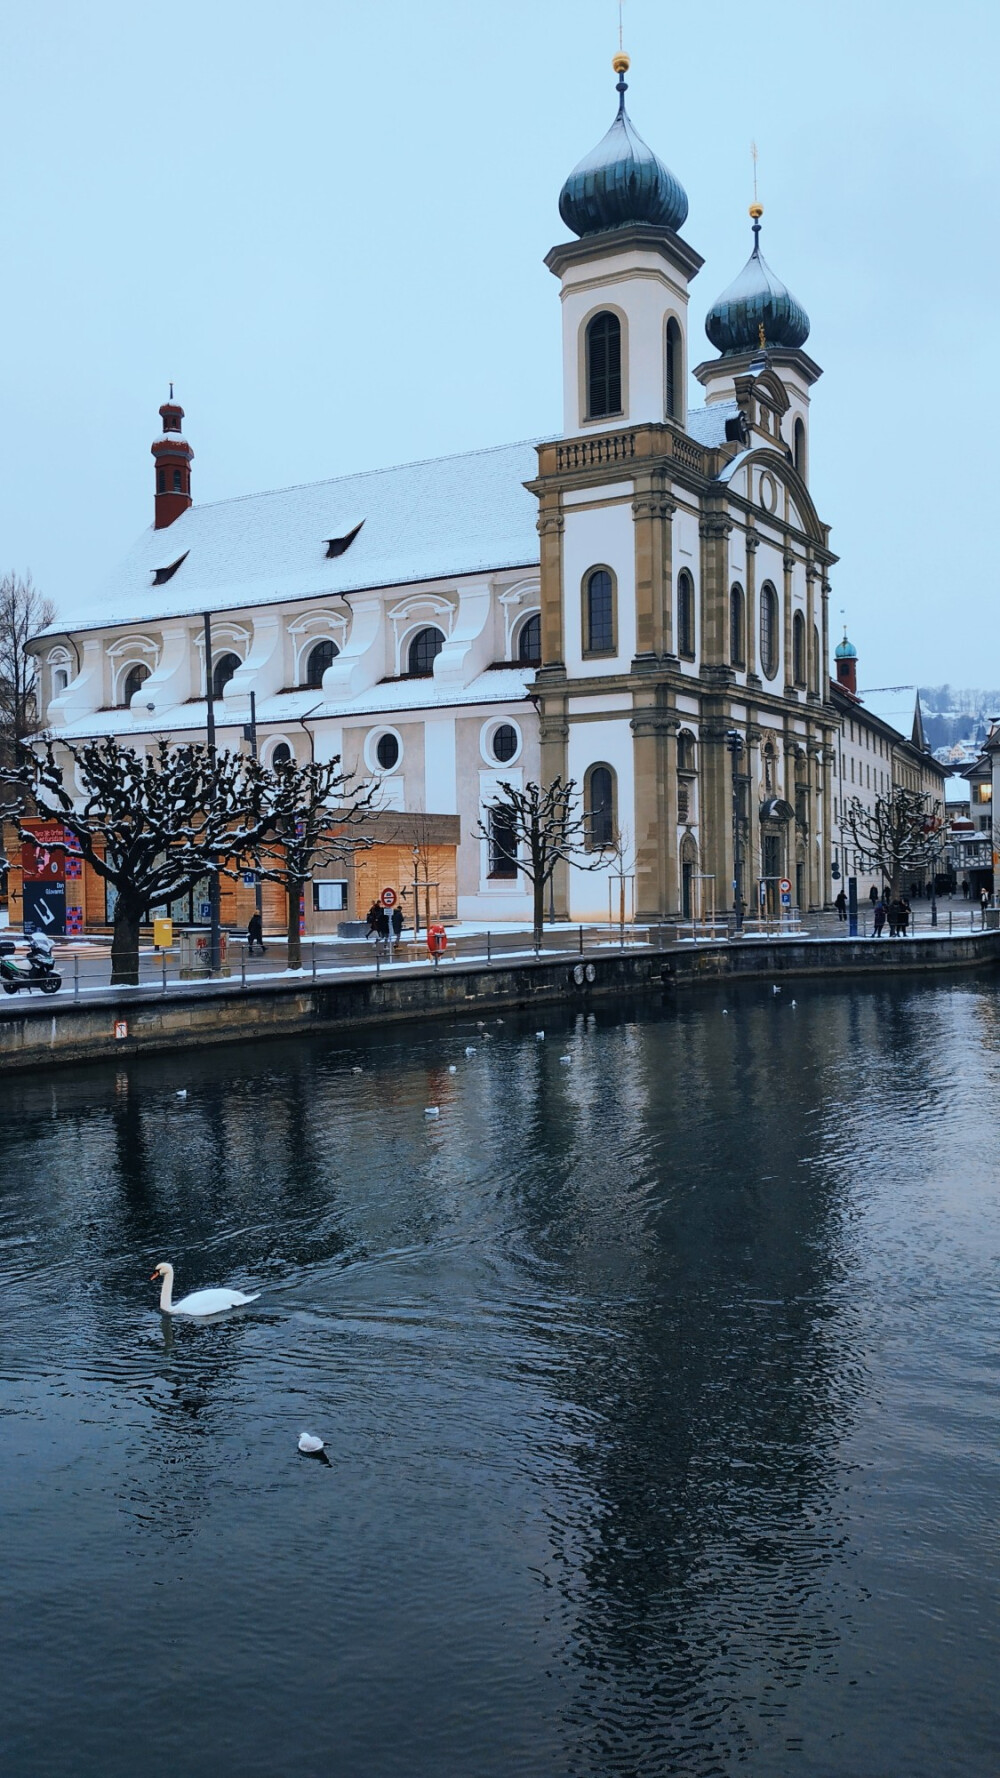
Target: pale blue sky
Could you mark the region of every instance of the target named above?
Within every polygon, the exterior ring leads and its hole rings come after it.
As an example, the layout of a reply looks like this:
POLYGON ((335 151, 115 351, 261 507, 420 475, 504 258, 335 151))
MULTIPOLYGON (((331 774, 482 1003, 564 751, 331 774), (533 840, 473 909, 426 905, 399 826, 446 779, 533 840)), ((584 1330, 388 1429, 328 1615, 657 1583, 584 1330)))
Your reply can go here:
MULTIPOLYGON (((0 567, 28 567, 58 603, 97 583, 151 518, 156 411, 172 376, 186 411, 198 502, 553 431, 560 426, 559 298, 542 256, 565 232, 556 210, 560 182, 613 118, 616 0, 313 0, 136 1, 5 0, 0 13, 0 90, 7 161, 1 198, 4 467, 0 483, 0 567)), ((691 201, 685 236, 707 261, 692 290, 692 363, 710 352, 701 330, 704 311, 747 259, 751 137, 759 144, 765 255, 811 314, 810 352, 825 369, 813 402, 811 486, 838 553, 832 613, 845 606, 865 683, 999 681, 992 546, 994 421, 998 410, 997 67, 1000 9, 995 0, 737 3, 625 0, 625 45, 632 57, 628 106, 638 129, 681 178, 691 201)))

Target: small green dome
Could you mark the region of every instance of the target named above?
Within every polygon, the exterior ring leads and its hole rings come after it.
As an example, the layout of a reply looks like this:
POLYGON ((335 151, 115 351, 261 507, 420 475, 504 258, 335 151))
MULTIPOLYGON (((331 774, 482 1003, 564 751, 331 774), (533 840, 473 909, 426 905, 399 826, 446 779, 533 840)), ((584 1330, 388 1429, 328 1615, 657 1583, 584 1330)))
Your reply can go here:
POLYGON ((837 660, 858 659, 858 652, 854 645, 849 641, 845 630, 844 638, 835 650, 835 657, 837 660))

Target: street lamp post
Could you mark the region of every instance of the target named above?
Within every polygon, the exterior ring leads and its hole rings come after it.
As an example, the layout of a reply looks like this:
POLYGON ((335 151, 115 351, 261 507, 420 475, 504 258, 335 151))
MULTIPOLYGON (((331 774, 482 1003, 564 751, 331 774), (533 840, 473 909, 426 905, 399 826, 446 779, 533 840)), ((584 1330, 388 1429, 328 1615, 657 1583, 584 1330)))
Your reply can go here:
POLYGON ((740 785, 739 762, 744 749, 743 737, 734 729, 727 732, 726 745, 732 757, 732 814, 733 836, 733 883, 735 922, 737 932, 741 931, 743 922, 743 904, 741 878, 740 839, 740 785))
MULTIPOLYGON (((206 724, 208 754, 214 765, 216 757, 216 731, 215 724, 211 616, 207 611, 204 615, 205 667, 206 685, 207 720, 206 724)), ((209 875, 210 929, 210 947, 209 968, 213 975, 218 973, 220 966, 220 885, 217 859, 209 875)))
MULTIPOLYGON (((244 735, 250 745, 251 757, 256 762, 258 758, 258 743, 256 717, 256 700, 255 693, 252 689, 249 694, 250 714, 250 721, 244 728, 244 735)), ((260 859, 258 854, 256 861, 257 867, 255 871, 255 910, 258 916, 262 916, 262 881, 260 871, 260 859)))

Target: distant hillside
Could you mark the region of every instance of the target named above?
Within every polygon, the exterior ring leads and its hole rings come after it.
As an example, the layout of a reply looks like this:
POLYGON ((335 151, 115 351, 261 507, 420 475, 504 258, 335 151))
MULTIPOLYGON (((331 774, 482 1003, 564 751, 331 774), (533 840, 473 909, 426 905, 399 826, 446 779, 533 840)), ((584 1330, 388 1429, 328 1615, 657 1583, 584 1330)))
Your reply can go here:
POLYGON ((926 739, 933 753, 945 763, 957 763, 961 760, 975 757, 988 733, 990 717, 1000 712, 1000 690, 959 689, 946 685, 919 688, 926 739))

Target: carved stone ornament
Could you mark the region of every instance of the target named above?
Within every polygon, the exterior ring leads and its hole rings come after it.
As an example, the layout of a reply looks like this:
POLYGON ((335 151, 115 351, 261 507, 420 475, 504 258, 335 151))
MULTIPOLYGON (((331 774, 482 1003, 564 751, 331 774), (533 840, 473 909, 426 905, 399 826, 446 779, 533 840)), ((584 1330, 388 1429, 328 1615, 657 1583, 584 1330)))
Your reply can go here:
POLYGON ((542 535, 553 533, 561 533, 565 527, 565 519, 562 512, 556 513, 541 513, 536 521, 536 530, 542 535))
POLYGON ((789 573, 793 571, 796 565, 796 557, 790 553, 784 553, 782 559, 783 570, 789 573))
POLYGON ((701 519, 699 525, 699 535, 706 539, 723 540, 729 537, 734 528, 733 521, 720 515, 712 515, 701 519))
POLYGON ((745 537, 745 544, 748 551, 754 553, 759 549, 761 541, 760 537, 754 532, 748 530, 745 537))

